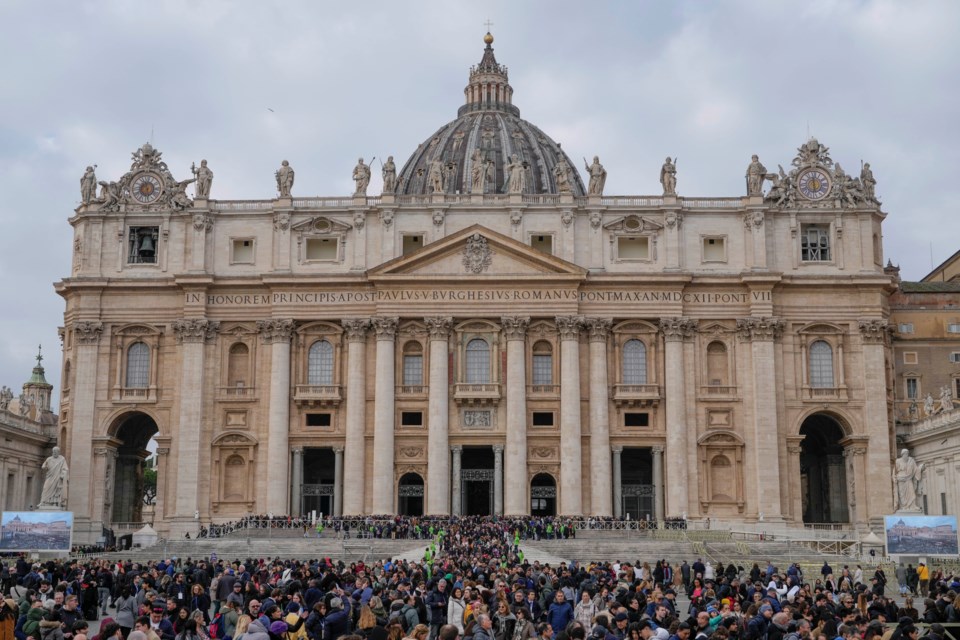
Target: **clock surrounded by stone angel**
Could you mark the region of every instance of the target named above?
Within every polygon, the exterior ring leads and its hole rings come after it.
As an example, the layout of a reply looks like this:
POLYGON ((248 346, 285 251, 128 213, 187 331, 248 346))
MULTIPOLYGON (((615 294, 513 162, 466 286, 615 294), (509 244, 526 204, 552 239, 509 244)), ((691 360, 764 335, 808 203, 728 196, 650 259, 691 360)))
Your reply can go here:
POLYGON ((810 200, 818 200, 822 199, 828 195, 831 189, 831 185, 830 178, 826 172, 821 169, 813 168, 803 172, 798 176, 797 181, 798 189, 803 196, 810 200))
POLYGON ((162 182, 156 175, 149 173, 143 173, 136 177, 131 184, 131 194, 136 201, 142 204, 148 204, 154 202, 160 197, 162 190, 162 182))

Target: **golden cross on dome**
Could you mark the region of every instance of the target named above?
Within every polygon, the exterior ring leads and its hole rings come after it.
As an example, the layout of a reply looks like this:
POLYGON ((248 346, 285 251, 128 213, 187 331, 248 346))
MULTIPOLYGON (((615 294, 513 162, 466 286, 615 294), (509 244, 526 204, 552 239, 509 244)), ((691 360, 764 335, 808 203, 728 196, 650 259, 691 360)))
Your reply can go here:
POLYGON ((36 357, 38 367, 43 359, 42 354, 41 356, 42 349, 42 345, 38 345, 38 353, 36 357))
POLYGON ((493 24, 488 18, 485 24, 488 34, 490 31, 490 29, 493 24))

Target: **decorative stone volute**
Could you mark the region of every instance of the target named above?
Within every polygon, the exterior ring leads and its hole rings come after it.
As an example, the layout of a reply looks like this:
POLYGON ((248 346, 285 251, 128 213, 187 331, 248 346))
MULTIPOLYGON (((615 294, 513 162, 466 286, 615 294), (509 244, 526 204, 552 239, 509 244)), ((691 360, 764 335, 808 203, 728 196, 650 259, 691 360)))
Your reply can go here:
POLYGON ((660 319, 659 326, 661 331, 667 341, 672 341, 683 340, 692 337, 696 330, 696 322, 690 318, 682 317, 666 317, 660 319))
POLYGON ((782 332, 784 325, 783 321, 774 317, 751 317, 747 318, 742 318, 737 320, 737 329, 739 337, 743 341, 761 340, 766 341, 771 341, 779 338, 782 332))
POLYGON ((292 319, 269 319, 257 321, 257 329, 261 335, 262 341, 266 344, 271 344, 275 342, 289 342, 293 334, 296 325, 292 319))
POLYGON ((391 340, 394 339, 398 325, 398 317, 375 317, 370 320, 377 339, 391 340))
POLYGON ((561 340, 578 340, 579 336, 584 323, 584 318, 581 316, 557 316, 555 320, 559 335, 561 340))
POLYGON ((102 323, 93 321, 80 321, 75 323, 73 329, 75 338, 78 344, 83 345, 90 345, 98 343, 103 329, 102 323))
POLYGON ((447 339, 452 327, 452 317, 434 316, 424 318, 424 322, 427 327, 431 339, 447 339))
POLYGON ((505 316, 501 318, 501 324, 506 340, 524 340, 530 321, 530 317, 512 316, 505 316))
POLYGON ((346 332, 348 341, 355 342, 362 342, 366 340, 366 336, 370 326, 370 320, 359 318, 352 318, 348 319, 344 319, 341 323, 346 332))
POLYGON ((861 336, 863 342, 869 344, 884 344, 888 336, 893 333, 894 327, 883 320, 870 319, 872 320, 860 320, 858 324, 861 336))
POLYGON ((612 326, 612 319, 608 318, 601 318, 589 317, 584 320, 584 327, 588 332, 589 342, 606 342, 612 326))
POLYGON ((183 319, 177 320, 172 323, 172 328, 178 342, 192 343, 199 342, 203 342, 214 337, 219 330, 220 321, 212 321, 202 318, 196 318, 192 319, 183 319))

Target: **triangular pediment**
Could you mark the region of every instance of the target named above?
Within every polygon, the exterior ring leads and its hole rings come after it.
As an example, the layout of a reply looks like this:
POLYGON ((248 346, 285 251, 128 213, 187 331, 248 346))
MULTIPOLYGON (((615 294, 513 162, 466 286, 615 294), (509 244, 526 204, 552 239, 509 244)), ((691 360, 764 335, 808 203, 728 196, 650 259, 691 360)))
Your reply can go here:
POLYGON ((409 277, 428 278, 467 278, 490 279, 556 276, 562 278, 584 279, 588 270, 476 224, 423 247, 415 252, 381 264, 368 272, 368 278, 390 280, 409 277))

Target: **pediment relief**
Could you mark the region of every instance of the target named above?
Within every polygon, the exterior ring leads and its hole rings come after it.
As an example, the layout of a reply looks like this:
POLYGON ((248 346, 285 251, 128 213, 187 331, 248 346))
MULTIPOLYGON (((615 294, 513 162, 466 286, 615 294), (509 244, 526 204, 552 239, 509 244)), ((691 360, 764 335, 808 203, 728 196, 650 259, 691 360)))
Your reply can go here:
POLYGON ((302 335, 338 335, 343 333, 343 327, 337 324, 323 321, 317 321, 305 324, 297 328, 297 334, 302 335))
POLYGON ((539 320, 531 323, 528 329, 527 333, 529 337, 535 339, 556 336, 557 332, 556 326, 551 322, 543 320, 539 320))
POLYGON ((491 322, 480 320, 468 321, 460 324, 455 327, 455 331, 465 333, 470 332, 474 333, 479 332, 500 332, 500 326, 491 322))
POLYGON ((736 333, 736 328, 727 326, 720 322, 710 321, 699 325, 698 332, 706 337, 721 336, 728 334, 732 334, 736 333))
POLYGON ((400 326, 399 333, 401 336, 422 338, 428 336, 428 331, 426 325, 419 321, 408 321, 400 326))
POLYGON ((245 337, 258 334, 258 332, 255 326, 240 323, 227 324, 221 325, 220 334, 222 336, 232 337, 236 339, 242 339, 245 337))
POLYGON ((352 229, 351 225, 327 216, 315 216, 292 225, 291 230, 299 233, 302 235, 327 235, 344 233, 352 229))
POLYGON ((631 214, 613 219, 603 225, 604 229, 615 232, 627 234, 655 233, 663 229, 662 223, 650 217, 631 214))
POLYGON ((745 445, 744 441, 740 435, 732 431, 724 430, 710 430, 701 435, 698 440, 698 445, 737 447, 741 447, 745 445))
POLYGON ((211 444, 215 446, 254 446, 258 444, 257 439, 249 434, 237 432, 225 432, 214 438, 211 444))
POLYGON ((612 328, 614 333, 630 333, 634 334, 641 333, 649 334, 658 332, 659 328, 652 324, 644 321, 634 320, 627 320, 616 325, 612 328))
POLYGON ((119 336, 129 337, 144 336, 158 336, 163 334, 163 329, 158 327, 142 324, 126 324, 115 329, 114 333, 119 336))
POLYGON ((497 279, 504 276, 568 276, 583 279, 586 275, 585 269, 556 257, 539 251, 523 243, 478 225, 473 226, 429 244, 414 253, 387 262, 369 271, 367 276, 372 280, 413 276, 497 279))
POLYGON ((820 322, 815 322, 802 325, 797 331, 798 333, 806 335, 810 334, 821 335, 840 335, 848 333, 846 329, 836 324, 820 322))

